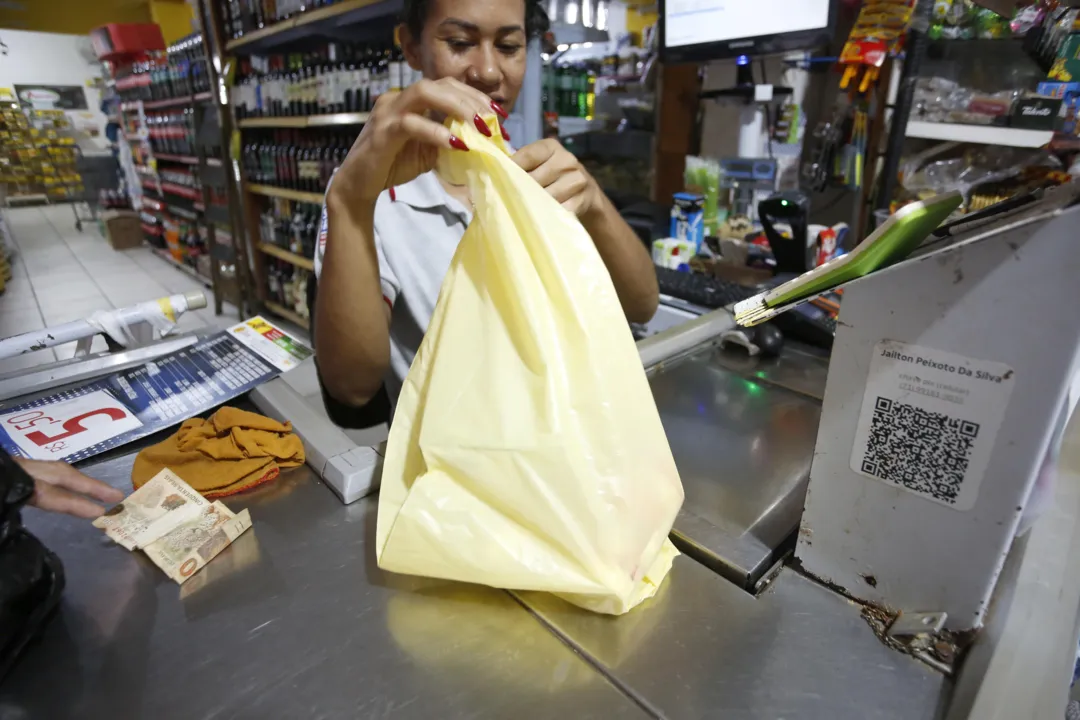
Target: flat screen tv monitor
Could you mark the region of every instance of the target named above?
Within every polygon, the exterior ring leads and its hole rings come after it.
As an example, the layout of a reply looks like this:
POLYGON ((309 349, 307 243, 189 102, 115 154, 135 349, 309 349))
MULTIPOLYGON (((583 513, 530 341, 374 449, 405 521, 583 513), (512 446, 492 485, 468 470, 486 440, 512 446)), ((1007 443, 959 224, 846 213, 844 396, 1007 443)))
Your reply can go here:
POLYGON ((662 61, 669 63, 698 62, 742 56, 756 56, 817 48, 829 44, 836 24, 838 0, 659 0, 659 24, 662 61))

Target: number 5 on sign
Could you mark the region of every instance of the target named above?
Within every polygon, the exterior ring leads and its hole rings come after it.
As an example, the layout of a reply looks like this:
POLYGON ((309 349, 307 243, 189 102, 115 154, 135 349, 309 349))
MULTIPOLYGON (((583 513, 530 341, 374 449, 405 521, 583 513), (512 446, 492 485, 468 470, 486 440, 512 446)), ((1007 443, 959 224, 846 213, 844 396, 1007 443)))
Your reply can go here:
POLYGON ((142 426, 142 422, 108 392, 99 390, 72 399, 46 404, 31 410, 22 410, 0 415, 0 427, 27 456, 34 459, 61 460, 82 450, 142 426))

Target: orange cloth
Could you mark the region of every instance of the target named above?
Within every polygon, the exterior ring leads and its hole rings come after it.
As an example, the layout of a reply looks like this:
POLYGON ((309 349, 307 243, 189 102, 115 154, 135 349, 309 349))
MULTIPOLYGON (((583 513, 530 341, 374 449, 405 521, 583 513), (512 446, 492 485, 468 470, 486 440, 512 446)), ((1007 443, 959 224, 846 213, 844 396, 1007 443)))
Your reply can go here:
POLYGON ((139 488, 164 468, 168 468, 207 498, 218 498, 238 493, 276 478, 282 468, 296 467, 306 462, 302 441, 293 433, 290 423, 281 423, 257 414, 231 407, 223 407, 208 419, 194 418, 185 421, 176 433, 163 442, 145 449, 136 456, 132 472, 134 488, 139 488))

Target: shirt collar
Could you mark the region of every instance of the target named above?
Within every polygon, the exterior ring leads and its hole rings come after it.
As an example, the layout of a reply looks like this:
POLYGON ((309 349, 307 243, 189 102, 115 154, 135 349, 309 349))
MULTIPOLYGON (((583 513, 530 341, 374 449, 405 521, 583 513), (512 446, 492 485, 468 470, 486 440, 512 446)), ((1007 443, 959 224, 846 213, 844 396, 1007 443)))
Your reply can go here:
POLYGON ((409 182, 395 187, 394 189, 397 202, 403 202, 416 209, 434 209, 447 206, 452 199, 441 184, 433 171, 429 171, 418 176, 409 182))
MULTIPOLYGON (((451 213, 462 217, 467 225, 472 215, 471 208, 467 208, 459 201, 448 193, 439 180, 435 171, 429 171, 418 176, 410 182, 394 187, 393 200, 397 202, 402 202, 417 210, 425 210, 446 209, 451 213)), ((511 147, 511 154, 516 151, 511 147)))
POLYGON ((467 225, 471 218, 471 210, 449 194, 443 186, 433 170, 420 175, 416 178, 409 182, 395 187, 396 202, 402 202, 415 209, 422 210, 439 210, 444 209, 451 214, 460 217, 467 225))

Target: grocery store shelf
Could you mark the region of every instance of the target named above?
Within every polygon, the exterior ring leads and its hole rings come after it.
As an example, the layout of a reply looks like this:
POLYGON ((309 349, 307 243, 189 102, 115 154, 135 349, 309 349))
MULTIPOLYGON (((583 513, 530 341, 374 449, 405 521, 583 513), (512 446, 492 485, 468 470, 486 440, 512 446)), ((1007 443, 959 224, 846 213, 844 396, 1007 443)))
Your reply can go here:
POLYGON ((166 209, 168 212, 178 217, 195 222, 199 222, 199 216, 196 211, 169 204, 167 204, 166 209))
POLYGON ((157 160, 163 160, 173 162, 193 165, 198 164, 198 157, 193 156, 166 154, 159 153, 154 155, 157 160))
POLYGON ((392 20, 398 16, 404 6, 403 0, 345 0, 330 6, 304 13, 292 18, 246 34, 242 37, 225 43, 228 53, 242 55, 264 52, 305 38, 316 37, 336 37, 354 39, 358 25, 369 25, 369 21, 380 19, 392 20))
POLYGON ((307 319, 303 318, 298 314, 274 302, 268 300, 263 303, 269 311, 281 317, 306 330, 310 330, 310 323, 307 319))
POLYGON ((314 271, 314 261, 274 245, 262 242, 259 246, 259 250, 265 254, 270 255, 293 265, 311 272, 314 271))
POLYGON ((156 199, 145 196, 142 197, 142 205, 144 209, 148 209, 157 212, 162 212, 164 209, 164 204, 156 199))
POLYGON ((193 200, 199 199, 202 195, 199 191, 180 185, 168 182, 162 182, 161 187, 163 192, 193 200))
POLYGON ((920 121, 911 121, 907 124, 906 137, 913 138, 1030 148, 1038 148, 1047 145, 1053 137, 1053 130, 1042 131, 992 126, 939 123, 920 121))
POLYGON ((271 186, 259 185, 248 185, 247 188, 251 193, 271 197, 277 197, 301 202, 317 204, 322 204, 324 198, 321 193, 314 193, 290 190, 271 186))
POLYGON ((47 195, 38 193, 39 194, 28 194, 8 196, 6 200, 7 204, 10 207, 14 203, 20 204, 24 203, 43 202, 48 203, 49 199, 47 195))
POLYGON ((191 105, 193 100, 191 96, 180 96, 180 97, 151 101, 143 101, 143 106, 145 110, 152 110, 180 106, 191 105))
POLYGON ((200 282, 208 288, 212 288, 212 282, 209 278, 205 278, 188 265, 177 261, 166 251, 151 246, 152 253, 171 265, 200 282))
POLYGON ((360 125, 366 123, 371 113, 361 112, 363 113, 342 113, 322 115, 254 118, 248 118, 239 121, 239 126, 244 129, 257 128, 306 128, 360 125))

